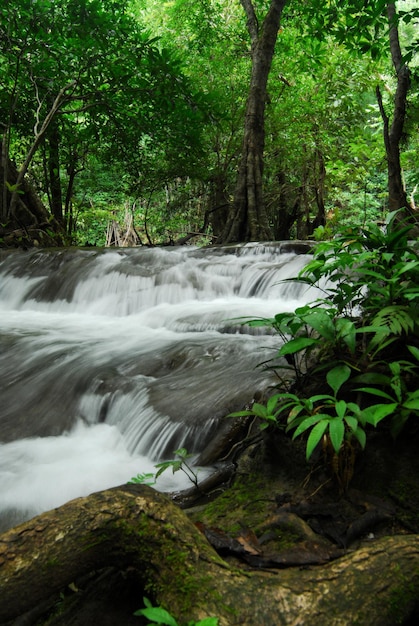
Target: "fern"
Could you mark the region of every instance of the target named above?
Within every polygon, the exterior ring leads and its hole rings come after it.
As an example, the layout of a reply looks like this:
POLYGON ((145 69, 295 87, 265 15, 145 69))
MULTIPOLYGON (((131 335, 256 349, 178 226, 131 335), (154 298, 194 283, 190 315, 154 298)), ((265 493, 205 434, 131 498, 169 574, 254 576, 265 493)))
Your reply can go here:
POLYGON ((408 334, 414 330, 414 320, 408 307, 398 305, 386 306, 375 315, 372 321, 372 326, 379 327, 380 331, 384 331, 389 334, 401 335, 403 332, 408 334))

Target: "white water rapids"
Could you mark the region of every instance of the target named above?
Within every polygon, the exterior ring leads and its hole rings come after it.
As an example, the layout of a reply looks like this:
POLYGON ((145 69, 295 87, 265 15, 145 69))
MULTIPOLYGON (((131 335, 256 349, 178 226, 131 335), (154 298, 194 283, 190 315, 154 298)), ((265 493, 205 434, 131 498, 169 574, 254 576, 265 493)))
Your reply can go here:
MULTIPOLYGON (((301 285, 280 282, 296 275, 309 257, 291 252, 291 247, 278 244, 251 245, 226 248, 199 249, 193 248, 30 251, 3 251, 0 255, 0 529, 77 497, 125 482, 138 473, 155 472, 154 464, 173 457, 173 451, 183 446, 196 455, 204 449, 227 414, 251 401, 255 392, 268 386, 268 375, 257 365, 275 355, 279 346, 278 337, 252 333, 232 317, 268 317, 285 310, 291 310, 315 297, 301 285)), ((191 486, 182 472, 164 472, 157 488, 167 491, 191 486)), ((210 470, 202 467, 198 477, 203 478, 210 470)))

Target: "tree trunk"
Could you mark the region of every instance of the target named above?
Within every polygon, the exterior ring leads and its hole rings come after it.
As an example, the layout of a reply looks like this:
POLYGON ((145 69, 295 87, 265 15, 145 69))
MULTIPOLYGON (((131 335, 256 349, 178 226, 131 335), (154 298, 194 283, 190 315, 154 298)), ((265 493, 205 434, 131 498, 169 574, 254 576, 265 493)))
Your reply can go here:
POLYGON ((43 121, 37 120, 34 131, 34 138, 26 155, 25 159, 18 172, 15 188, 11 195, 9 210, 9 215, 13 217, 18 200, 18 195, 23 184, 31 162, 39 147, 44 140, 47 132, 51 124, 62 107, 68 99, 67 92, 75 86, 77 81, 72 81, 60 90, 43 121))
MULTIPOLYGON (((17 197, 16 212, 16 217, 19 223, 27 227, 37 224, 48 222, 49 216, 45 207, 34 189, 26 179, 20 185, 20 191, 17 197)), ((5 187, 6 195, 6 203, 10 205, 11 197, 13 192, 7 189, 7 184, 12 189, 16 187, 19 173, 16 167, 12 161, 8 160, 7 165, 7 179, 5 187)), ((3 196, 4 189, 2 180, 1 184, 3 196)))
MULTIPOLYGON (((62 230, 59 224, 51 217, 31 183, 25 177, 19 185, 19 192, 16 196, 14 214, 10 215, 7 211, 7 216, 3 218, 3 222, 0 226, 0 235, 3 245, 9 246, 34 245, 35 240, 42 245, 62 245, 62 230)), ((8 159, 6 170, 8 179, 4 180, 4 168, 0 166, 0 196, 4 199, 3 206, 9 207, 12 200, 13 190, 17 184, 19 173, 14 163, 8 159)))
POLYGON ((61 181, 60 172, 60 135, 58 126, 56 120, 54 119, 51 124, 47 134, 47 143, 49 152, 48 157, 48 175, 50 194, 50 200, 51 204, 50 209, 52 214, 57 221, 62 225, 64 224, 63 213, 63 202, 61 181))
POLYGON ((223 243, 256 240, 266 240, 273 237, 268 221, 263 199, 263 155, 265 140, 265 108, 267 96, 267 84, 283 9, 287 0, 271 0, 270 7, 261 26, 258 22, 253 4, 250 0, 240 0, 247 16, 247 26, 251 39, 251 48, 252 66, 250 88, 246 106, 244 134, 241 157, 233 202, 222 238, 223 243))
POLYGON ((222 239, 223 233, 228 215, 229 199, 228 201, 227 183, 225 171, 222 171, 215 174, 210 181, 210 191, 208 201, 208 208, 207 212, 209 217, 209 223, 211 224, 211 228, 216 244, 223 240, 222 239))
POLYGON ((59 508, 43 514, 7 532, 0 536, 0 624, 15 619, 58 590, 73 582, 81 574, 110 565, 120 568, 135 568, 140 574, 146 589, 180 621, 197 620, 209 616, 218 617, 220 626, 275 626, 295 624, 315 626, 357 624, 372 626, 390 626, 401 623, 417 609, 419 593, 419 541, 416 535, 393 536, 380 539, 325 565, 304 569, 294 567, 280 570, 242 571, 236 566, 232 567, 220 558, 185 514, 163 495, 146 486, 132 485, 112 489, 74 500, 59 508))
POLYGON ((400 143, 403 136, 403 130, 406 116, 407 102, 407 96, 410 85, 410 72, 408 67, 403 61, 398 32, 396 7, 394 3, 388 3, 387 8, 387 14, 390 28, 389 29, 390 48, 392 61, 396 74, 397 82, 392 123, 386 112, 383 102, 380 87, 376 87, 376 94, 383 122, 383 131, 387 162, 388 178, 388 195, 389 211, 404 209, 411 215, 411 210, 403 183, 400 159, 400 143))

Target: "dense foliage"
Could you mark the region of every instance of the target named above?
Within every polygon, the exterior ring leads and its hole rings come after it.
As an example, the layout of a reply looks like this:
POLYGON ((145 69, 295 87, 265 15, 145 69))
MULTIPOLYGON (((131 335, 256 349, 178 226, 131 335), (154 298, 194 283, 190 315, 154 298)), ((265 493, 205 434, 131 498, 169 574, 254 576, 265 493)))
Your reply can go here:
POLYGON ((254 326, 267 326, 275 330, 284 342, 278 352, 279 362, 269 363, 279 376, 283 375, 285 358, 293 375, 291 380, 281 380, 279 393, 274 393, 265 405, 257 403, 250 409, 234 415, 255 415, 261 419, 263 429, 273 425, 293 433, 293 438, 308 435, 306 442, 307 460, 321 447, 325 462, 332 468, 342 490, 346 489, 352 477, 357 449, 365 447, 368 433, 376 427, 384 428, 393 438, 398 436, 409 418, 419 416, 419 250, 408 241, 410 228, 398 221, 395 213, 389 216, 385 227, 373 225, 361 230, 350 228, 330 242, 321 243, 315 250, 313 258, 300 273, 298 281, 322 288, 325 296, 291 313, 281 313, 271 319, 253 320, 248 323, 254 326))
POLYGON ((127 2, 75 0, 32 2, 28 1, 17 4, 7 3, 0 9, 0 62, 3 69, 1 81, 0 112, 3 123, 2 157, 2 179, 8 183, 11 159, 19 170, 16 184, 3 187, 2 217, 4 222, 14 216, 22 180, 28 173, 42 198, 48 203, 52 217, 65 227, 71 236, 78 218, 76 212, 90 205, 97 216, 98 198, 105 195, 108 212, 123 203, 128 194, 157 183, 163 184, 176 160, 176 176, 187 175, 200 159, 205 103, 182 72, 177 57, 160 47, 129 13, 127 2), (154 178, 152 184, 146 177, 151 170, 154 178))
MULTIPOLYGON (((29 193, 22 181, 31 184, 47 208, 47 222, 61 224, 69 242, 104 245, 107 224, 114 220, 122 231, 129 229, 137 243, 168 243, 203 234, 205 242, 217 241, 233 204, 240 161, 253 49, 247 26, 251 15, 259 32, 278 0, 246 2, 229 0, 177 1, 156 4, 145 0, 61 0, 26 1, 3 4, 0 10, 0 118, 2 123, 1 196, 2 225, 26 226, 27 216, 21 205, 29 193)), ((387 4, 381 0, 320 3, 316 0, 301 3, 281 2, 283 8, 264 106, 263 195, 272 238, 329 237, 340 225, 354 221, 364 224, 384 216, 388 208, 388 141, 398 135, 393 147, 400 156, 407 205, 414 208, 418 171, 418 3, 411 0, 398 3, 390 32, 397 36, 401 58, 389 37, 387 4), (401 121, 396 120, 401 100, 400 77, 405 74, 404 112, 401 121)))

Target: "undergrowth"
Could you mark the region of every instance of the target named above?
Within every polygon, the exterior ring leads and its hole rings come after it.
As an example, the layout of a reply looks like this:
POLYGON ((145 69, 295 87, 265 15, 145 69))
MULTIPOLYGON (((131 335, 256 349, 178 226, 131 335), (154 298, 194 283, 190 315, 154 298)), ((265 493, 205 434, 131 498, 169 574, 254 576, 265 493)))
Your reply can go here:
POLYGON ((278 378, 277 388, 265 404, 255 402, 250 409, 237 412, 230 416, 258 416, 261 429, 282 428, 294 438, 304 437, 306 441, 306 456, 309 460, 318 449, 336 478, 341 492, 345 492, 352 478, 356 454, 365 447, 369 433, 378 427, 396 438, 408 420, 419 416, 419 250, 408 240, 411 227, 401 221, 399 212, 392 212, 383 228, 375 224, 361 229, 348 228, 332 241, 323 242, 315 248, 312 259, 293 280, 319 288, 323 295, 319 299, 292 312, 281 313, 271 318, 246 319, 246 324, 272 328, 283 342, 276 357, 262 366, 274 370, 278 378))

